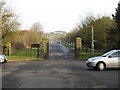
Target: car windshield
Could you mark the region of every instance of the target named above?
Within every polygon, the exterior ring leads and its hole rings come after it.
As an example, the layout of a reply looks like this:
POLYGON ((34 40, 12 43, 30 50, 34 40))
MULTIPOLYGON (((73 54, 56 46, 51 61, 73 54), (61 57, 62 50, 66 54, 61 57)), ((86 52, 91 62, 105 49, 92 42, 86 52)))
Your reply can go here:
POLYGON ((109 54, 113 52, 114 51, 110 51, 102 55, 104 57, 108 56, 109 54))

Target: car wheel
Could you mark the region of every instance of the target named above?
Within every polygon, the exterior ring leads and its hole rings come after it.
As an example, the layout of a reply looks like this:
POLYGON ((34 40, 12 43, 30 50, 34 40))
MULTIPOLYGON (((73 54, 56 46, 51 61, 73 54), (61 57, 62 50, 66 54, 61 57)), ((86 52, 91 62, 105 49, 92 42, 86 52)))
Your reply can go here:
POLYGON ((98 62, 97 68, 100 70, 104 70, 105 66, 104 63, 100 62, 99 64, 98 62))
POLYGON ((8 61, 6 60, 5 59, 3 63, 6 63, 8 61))
POLYGON ((5 59, 1 59, 1 62, 4 63, 7 61, 5 59))
POLYGON ((1 57, 0 62, 4 62, 4 59, 2 58, 1 57))

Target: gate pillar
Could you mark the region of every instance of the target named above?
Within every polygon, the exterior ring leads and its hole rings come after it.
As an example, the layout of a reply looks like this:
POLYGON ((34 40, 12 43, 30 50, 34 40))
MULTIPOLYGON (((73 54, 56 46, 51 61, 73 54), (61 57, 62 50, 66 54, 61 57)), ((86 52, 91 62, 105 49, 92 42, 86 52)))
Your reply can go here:
POLYGON ((44 58, 48 58, 49 46, 49 41, 47 38, 42 40, 43 42, 43 56, 44 58))
POLYGON ((82 48, 82 41, 80 37, 78 37, 76 38, 75 47, 75 59, 77 59, 80 55, 82 48))

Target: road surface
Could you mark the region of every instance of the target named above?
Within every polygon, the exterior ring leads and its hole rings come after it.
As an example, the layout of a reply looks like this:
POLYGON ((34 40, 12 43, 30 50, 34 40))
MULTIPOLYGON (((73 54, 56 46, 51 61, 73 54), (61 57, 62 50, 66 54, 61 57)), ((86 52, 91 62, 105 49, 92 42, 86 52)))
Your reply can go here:
POLYGON ((2 75, 3 73, 2 79, 3 79, 2 83, 2 87, 5 88, 118 88, 118 70, 116 69, 108 69, 103 71, 99 71, 91 69, 90 69, 86 66, 85 61, 82 61, 74 60, 74 53, 72 52, 64 46, 60 44, 55 43, 49 46, 49 59, 47 60, 39 60, 14 62, 8 62, 2 65, 2 75))

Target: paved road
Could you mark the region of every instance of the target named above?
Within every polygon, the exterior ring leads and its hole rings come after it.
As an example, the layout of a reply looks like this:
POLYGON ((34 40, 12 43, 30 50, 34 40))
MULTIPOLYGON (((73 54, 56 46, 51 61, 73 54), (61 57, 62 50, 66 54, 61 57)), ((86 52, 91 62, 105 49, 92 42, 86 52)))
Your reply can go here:
POLYGON ((90 69, 86 66, 84 61, 82 61, 74 60, 74 54, 69 49, 59 44, 55 43, 51 45, 50 44, 49 60, 43 60, 29 61, 13 62, 9 62, 5 64, 2 65, 3 71, 2 70, 3 76, 3 88, 118 88, 118 70, 116 69, 108 69, 104 71, 99 71, 91 69, 90 69))

